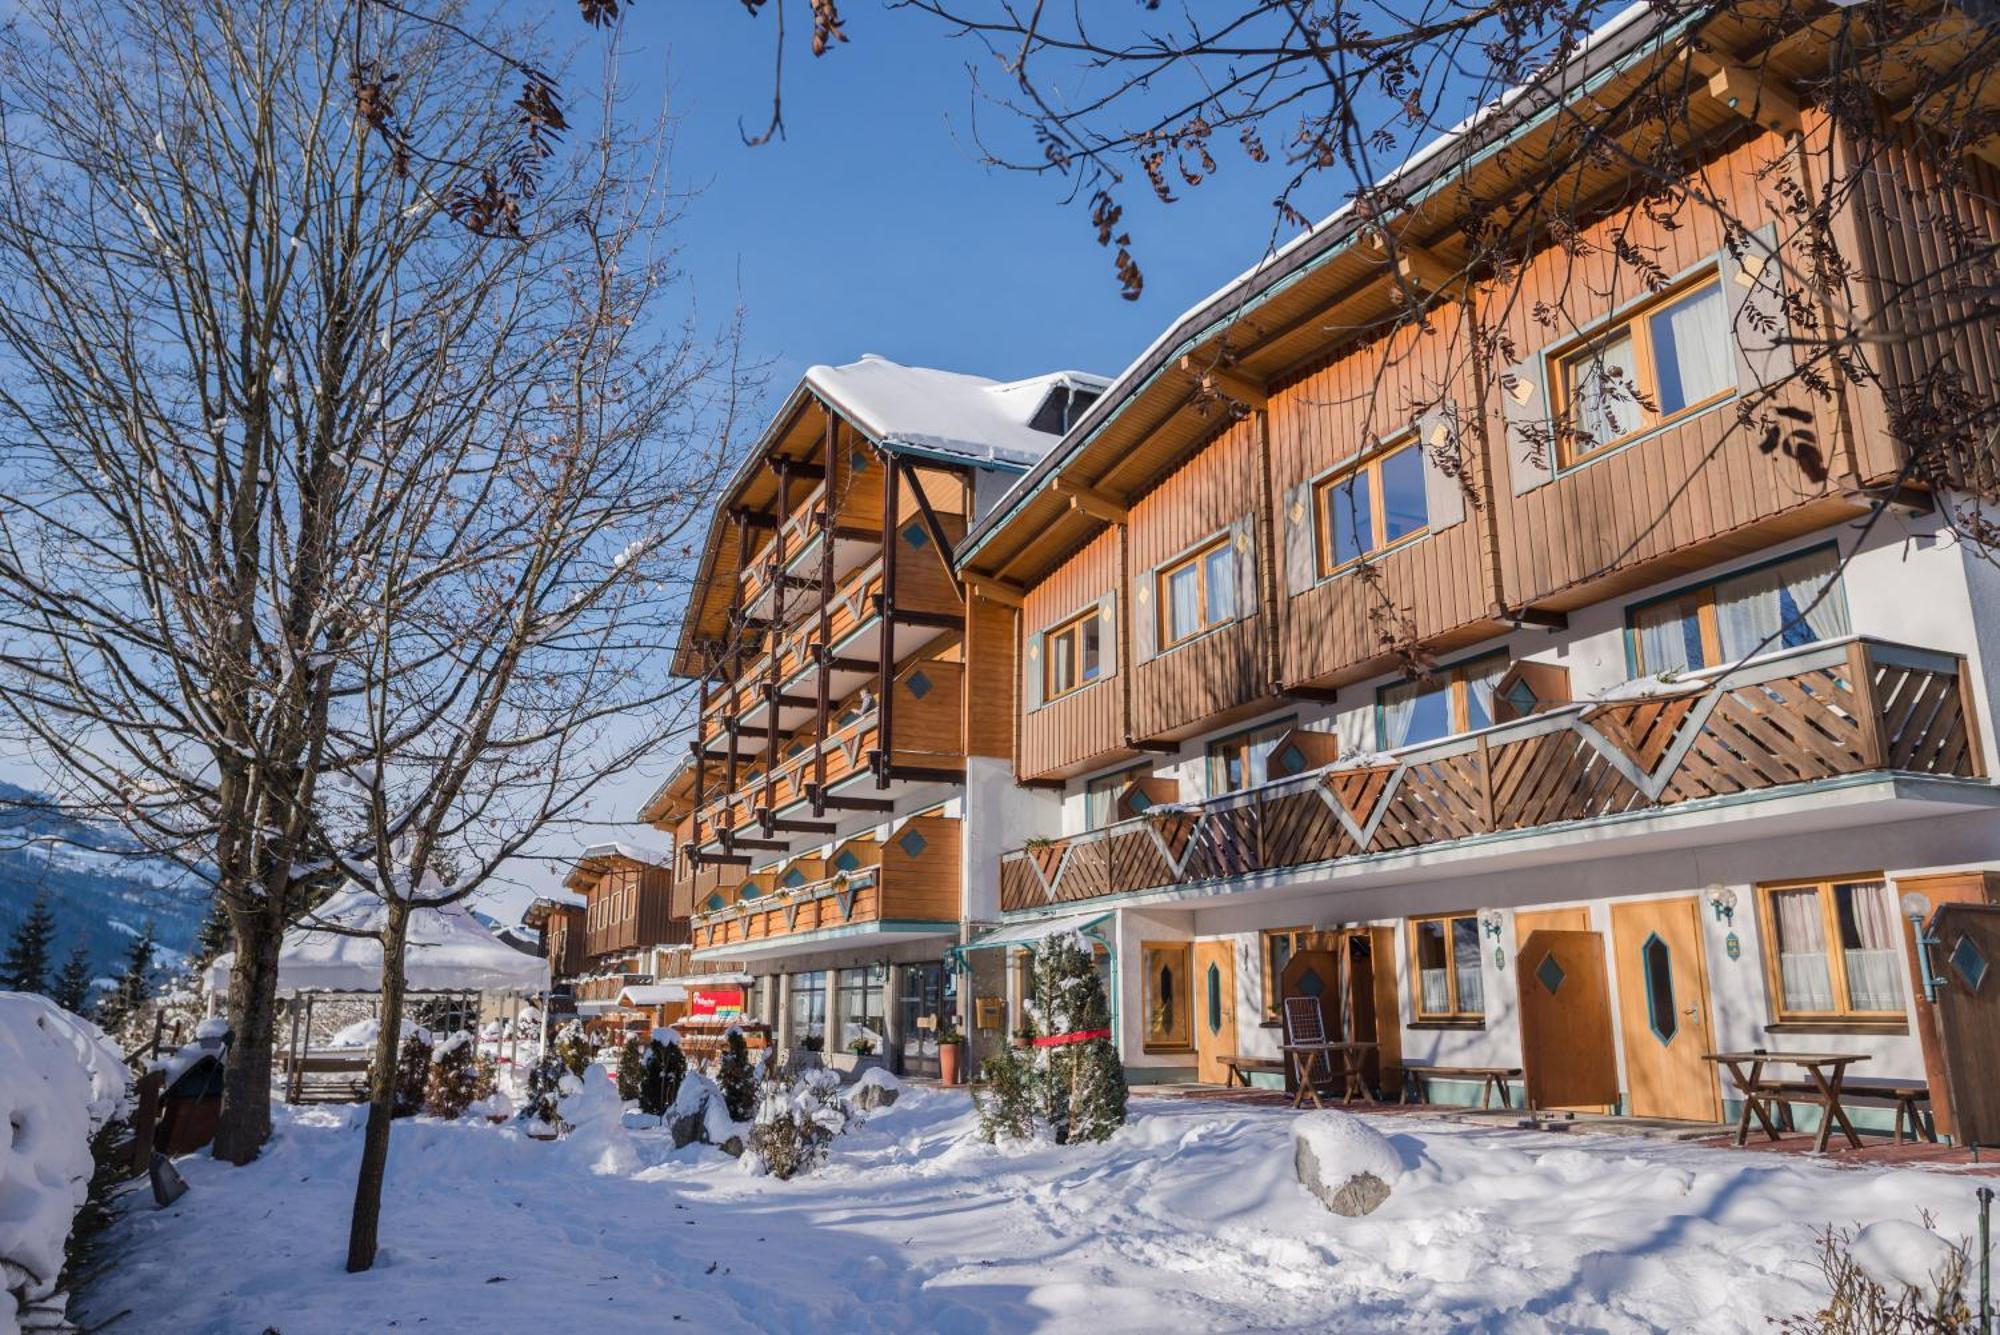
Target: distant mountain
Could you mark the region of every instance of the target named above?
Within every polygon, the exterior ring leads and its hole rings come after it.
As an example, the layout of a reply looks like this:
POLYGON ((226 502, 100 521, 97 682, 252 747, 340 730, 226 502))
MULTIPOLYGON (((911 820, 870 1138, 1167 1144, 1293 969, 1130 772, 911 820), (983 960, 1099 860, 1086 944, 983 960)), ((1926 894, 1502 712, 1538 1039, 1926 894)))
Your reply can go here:
POLYGON ((0 943, 10 939, 38 893, 48 890, 57 922, 52 954, 57 968, 80 938, 89 945, 94 973, 100 978, 114 977, 122 970, 125 953, 146 922, 153 922, 159 947, 155 957, 165 972, 178 968, 191 948, 211 902, 207 884, 171 863, 141 854, 134 840, 118 827, 72 819, 39 794, 0 782, 0 943))

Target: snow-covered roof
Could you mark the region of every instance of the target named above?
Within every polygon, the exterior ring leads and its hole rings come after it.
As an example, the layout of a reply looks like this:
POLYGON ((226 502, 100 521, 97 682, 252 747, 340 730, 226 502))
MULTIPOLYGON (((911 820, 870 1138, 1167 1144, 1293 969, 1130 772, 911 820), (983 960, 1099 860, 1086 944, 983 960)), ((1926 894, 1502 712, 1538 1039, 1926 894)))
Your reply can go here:
MULTIPOLYGON (((410 917, 406 961, 407 985, 413 991, 540 991, 546 983, 547 961, 512 948, 482 926, 463 903, 415 908, 410 917)), ((382 953, 378 940, 349 933, 380 930, 387 918, 385 901, 365 887, 350 885, 335 893, 313 915, 287 931, 279 952, 279 992, 328 991, 372 992, 379 989, 382 953)), ((210 966, 207 977, 212 992, 226 990, 234 956, 224 953, 210 966)), ((437 888, 433 879, 419 885, 418 896, 437 888)))
POLYGON ((653 866, 665 866, 670 864, 672 858, 670 853, 662 850, 620 841, 609 841, 588 846, 580 855, 580 860, 617 857, 653 866))
POLYGON ((814 365, 805 372, 804 382, 880 445, 901 446, 1026 467, 1041 459, 1061 438, 1060 433, 1038 430, 1031 424, 1052 391, 1062 387, 1100 393, 1110 381, 1104 377, 1073 370, 1058 371, 1017 381, 1000 382, 982 376, 900 364, 875 354, 866 354, 857 361, 839 366, 814 365))

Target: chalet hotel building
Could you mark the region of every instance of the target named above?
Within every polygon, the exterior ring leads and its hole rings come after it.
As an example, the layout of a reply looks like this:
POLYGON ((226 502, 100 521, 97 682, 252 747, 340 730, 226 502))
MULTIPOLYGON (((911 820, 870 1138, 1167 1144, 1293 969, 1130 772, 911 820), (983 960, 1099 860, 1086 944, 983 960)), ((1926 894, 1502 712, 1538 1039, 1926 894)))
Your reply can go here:
MULTIPOLYGON (((1707 1052, 1762 1048, 1866 1053, 1865 1075, 1946 1085, 2000 979, 1981 985, 2000 882, 1992 648, 2000 654, 2000 569, 1955 538, 1946 510, 1977 503, 1991 468, 1911 465, 1892 404, 1924 366, 1952 365, 1985 402, 2000 394, 1992 323, 1940 320, 1910 331, 1874 378, 1801 380, 1802 254, 1785 188, 1862 158, 1808 92, 1827 62, 1827 24, 1800 22, 1782 39, 1724 14, 1694 27, 1635 7, 1495 113, 1416 154, 1394 179, 1395 211, 1336 214, 1177 320, 1114 381, 1068 372, 1007 384, 867 359, 806 374, 718 502, 675 671, 698 683, 699 735, 643 816, 673 837, 696 959, 729 960, 756 979, 748 1005, 788 1048, 874 1037, 903 1071, 934 1071, 940 1025, 964 1029, 974 1063, 1021 1023, 1021 957, 1052 930, 1097 941, 1124 1063, 1134 1082, 1277 1082, 1282 999, 1316 996, 1335 1030, 1376 1044, 1368 1075, 1393 1096, 1407 1065, 1433 1068, 1433 1098, 1472 1098, 1485 1070, 1511 1071, 1510 1100, 1702 1123, 1736 1111, 1707 1052), (1604 111, 1665 70, 1686 83, 1679 162, 1731 216, 1688 204, 1663 225, 1630 163, 1656 160, 1662 125, 1604 111), (1501 274, 1470 244, 1475 214, 1520 236, 1501 274), (1542 213, 1559 197, 1573 229, 1557 246, 1542 213), (1654 282, 1616 259, 1621 244, 1651 256, 1654 282), (1585 133, 1621 151, 1579 152, 1585 133)), ((1936 129, 1897 112, 1917 67, 1881 79, 1882 128, 1829 225, 1855 266, 1846 300, 1894 319, 1884 293, 1962 228, 1999 231, 2000 170, 1975 151, 1957 182, 1937 182, 1913 144, 1936 129)))

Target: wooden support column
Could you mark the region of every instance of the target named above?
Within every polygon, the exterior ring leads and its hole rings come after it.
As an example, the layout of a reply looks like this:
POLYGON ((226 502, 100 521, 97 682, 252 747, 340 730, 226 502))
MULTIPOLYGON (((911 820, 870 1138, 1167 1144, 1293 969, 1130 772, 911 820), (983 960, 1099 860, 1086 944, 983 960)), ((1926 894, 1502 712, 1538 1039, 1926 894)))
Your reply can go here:
POLYGON ((889 785, 893 730, 894 637, 896 601, 896 545, 899 491, 902 463, 900 457, 884 451, 884 506, 881 555, 882 573, 879 638, 877 721, 879 762, 876 769, 876 788, 885 790, 889 785))
POLYGON ((709 713, 711 702, 710 690, 714 663, 709 650, 704 648, 702 654, 697 731, 694 743, 694 785, 691 828, 694 842, 698 847, 701 840, 702 812, 705 801, 707 746, 701 734, 709 713))
MULTIPOLYGON (((815 753, 814 762, 815 778, 811 793, 812 812, 816 818, 825 815, 826 749, 831 720, 831 636, 830 609, 835 567, 836 530, 834 500, 829 486, 819 513, 821 546, 820 583, 817 636, 813 646, 813 655, 818 667, 815 753)), ((832 477, 835 471, 836 426, 831 409, 823 407, 825 418, 824 455, 828 476, 832 477)))
MULTIPOLYGON (((783 579, 774 577, 772 591, 772 633, 769 638, 768 661, 764 691, 767 714, 764 789, 760 823, 766 836, 771 835, 771 813, 775 803, 775 778, 779 754, 781 663, 779 642, 784 624, 785 585, 783 579)), ((789 515, 792 462, 781 457, 775 464, 779 525, 774 535, 771 559, 773 572, 782 572, 785 561, 786 519, 789 515)))

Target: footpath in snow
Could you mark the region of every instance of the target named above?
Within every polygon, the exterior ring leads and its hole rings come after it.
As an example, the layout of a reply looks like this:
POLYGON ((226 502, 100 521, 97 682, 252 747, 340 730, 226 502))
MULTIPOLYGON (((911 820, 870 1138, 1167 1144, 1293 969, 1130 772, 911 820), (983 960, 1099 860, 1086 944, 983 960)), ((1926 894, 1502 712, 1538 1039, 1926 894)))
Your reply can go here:
POLYGON ((356 1277, 341 1268, 362 1118, 357 1108, 284 1110, 275 1142, 254 1166, 233 1170, 202 1157, 180 1161, 193 1191, 169 1211, 138 1204, 109 1240, 125 1261, 78 1302, 86 1325, 131 1311, 114 1329, 306 1334, 419 1330, 507 1333, 659 1331, 687 1321, 706 1331, 1157 1331, 1228 1330, 1763 1331, 1769 1317, 1808 1312, 1824 1299, 1815 1232, 1829 1223, 1862 1231, 1858 1251, 1880 1270, 1920 1279, 1938 1246, 1919 1221, 1927 1208, 1954 1240, 1974 1231, 1973 1178, 1934 1171, 1845 1169, 1792 1156, 1727 1153, 1659 1142, 1475 1128, 1403 1117, 1377 1120, 1403 1163, 1390 1200, 1366 1218, 1334 1217, 1296 1183, 1288 1111, 1135 1098, 1132 1123, 1105 1146, 1000 1150, 979 1143, 962 1093, 914 1090, 839 1141, 817 1173, 780 1183, 700 1145, 674 1152, 661 1132, 622 1132, 540 1145, 511 1127, 412 1119, 396 1126, 378 1268, 356 1277))

